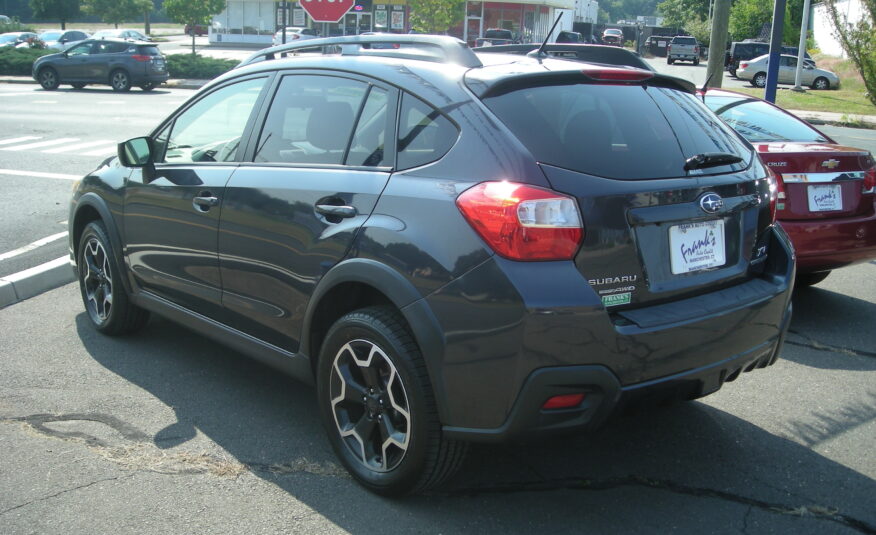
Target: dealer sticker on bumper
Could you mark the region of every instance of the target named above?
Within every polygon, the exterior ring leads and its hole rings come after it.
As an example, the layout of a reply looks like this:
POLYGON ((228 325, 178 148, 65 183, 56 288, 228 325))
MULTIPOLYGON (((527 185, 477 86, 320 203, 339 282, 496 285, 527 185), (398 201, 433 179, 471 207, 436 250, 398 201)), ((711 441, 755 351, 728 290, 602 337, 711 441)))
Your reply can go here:
POLYGON ((626 293, 611 294, 602 296, 602 302, 605 307, 628 304, 631 302, 631 292, 624 292, 626 293))
POLYGON ((726 261, 725 254, 725 236, 723 220, 712 220, 708 221, 671 226, 669 230, 671 268, 672 274, 682 274, 723 265, 726 261))

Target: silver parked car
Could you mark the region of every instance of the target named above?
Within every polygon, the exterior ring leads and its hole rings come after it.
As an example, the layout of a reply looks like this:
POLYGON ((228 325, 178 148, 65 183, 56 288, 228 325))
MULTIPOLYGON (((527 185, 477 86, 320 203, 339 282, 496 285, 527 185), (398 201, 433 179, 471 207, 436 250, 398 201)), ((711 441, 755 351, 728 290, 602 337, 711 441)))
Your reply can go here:
MULTIPOLYGON (((800 83, 819 90, 828 89, 838 89, 840 85, 839 77, 835 73, 822 69, 816 68, 814 62, 805 59, 800 83)), ((746 61, 740 62, 737 72, 738 79, 748 80, 753 86, 762 88, 766 86, 769 54, 746 61)), ((778 84, 794 84, 795 80, 797 61, 797 56, 782 54, 780 58, 780 62, 778 78, 778 84)))
POLYGON ((93 34, 91 37, 95 39, 113 38, 149 42, 153 40, 152 38, 136 30, 130 29, 121 28, 117 29, 111 29, 101 30, 93 34))

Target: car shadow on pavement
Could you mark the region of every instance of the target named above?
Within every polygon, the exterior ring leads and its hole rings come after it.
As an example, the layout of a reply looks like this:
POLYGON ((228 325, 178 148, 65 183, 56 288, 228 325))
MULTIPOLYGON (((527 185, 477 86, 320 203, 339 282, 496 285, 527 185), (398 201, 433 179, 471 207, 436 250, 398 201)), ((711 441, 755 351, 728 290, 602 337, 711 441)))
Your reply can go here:
MULTIPOLYGON (((79 336, 90 356, 103 367, 152 395, 175 412, 176 420, 149 438, 160 449, 183 448, 199 431, 256 475, 302 502, 343 530, 354 533, 417 532, 495 532, 530 533, 545 529, 580 532, 620 533, 677 530, 684 532, 732 531, 759 526, 761 531, 852 532, 876 533, 876 515, 870 497, 876 495, 876 481, 825 457, 797 441, 773 434, 735 415, 701 402, 688 402, 657 410, 636 410, 621 416, 596 434, 515 444, 475 446, 459 474, 441 489, 426 496, 390 501, 361 489, 339 469, 320 423, 313 389, 164 319, 154 318, 138 336, 111 338, 96 333, 84 312, 74 319, 79 336)), ((739 410, 759 409, 742 405, 739 410)))
POLYGON ((810 351, 783 352, 782 357, 803 365, 824 369, 841 369, 857 371, 876 371, 876 332, 873 328, 873 319, 876 315, 876 306, 873 302, 832 291, 829 286, 796 288, 793 295, 793 316, 786 344, 810 349, 810 351))

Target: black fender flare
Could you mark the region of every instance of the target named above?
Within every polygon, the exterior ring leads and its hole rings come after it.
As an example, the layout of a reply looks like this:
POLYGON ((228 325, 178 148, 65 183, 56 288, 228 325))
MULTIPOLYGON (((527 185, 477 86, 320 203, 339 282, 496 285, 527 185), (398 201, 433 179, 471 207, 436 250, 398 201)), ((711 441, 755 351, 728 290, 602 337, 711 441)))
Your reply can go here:
POLYGON ((446 421, 446 390, 444 386, 443 375, 440 371, 444 358, 444 336, 440 324, 423 296, 411 282, 396 270, 378 261, 360 258, 355 258, 341 262, 330 269, 318 284, 309 301, 303 324, 300 352, 315 361, 318 355, 312 355, 310 335, 315 312, 323 298, 331 289, 342 283, 357 282, 369 285, 384 294, 400 312, 411 329, 411 333, 417 343, 426 364, 441 421, 446 421))
MULTIPOLYGON (((77 228, 78 222, 83 208, 87 206, 97 211, 103 223, 108 235, 120 269, 126 271, 126 264, 124 260, 124 250, 120 234, 110 209, 105 200, 93 192, 87 192, 78 198, 72 222, 70 221, 68 227, 71 231, 70 243, 72 248, 72 244, 80 237, 72 235, 73 229, 77 228)), ((123 285, 128 295, 132 295, 132 288, 126 272, 122 279, 123 285)), ((73 250, 73 256, 75 260, 79 251, 73 250)))

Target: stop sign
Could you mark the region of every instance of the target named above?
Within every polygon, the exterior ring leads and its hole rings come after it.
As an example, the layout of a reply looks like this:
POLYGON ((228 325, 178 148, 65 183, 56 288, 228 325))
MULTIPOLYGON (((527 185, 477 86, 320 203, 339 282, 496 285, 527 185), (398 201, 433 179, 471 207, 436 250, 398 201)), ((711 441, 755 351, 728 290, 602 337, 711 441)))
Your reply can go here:
POLYGON ((337 23, 354 5, 356 0, 299 0, 299 4, 310 16, 314 22, 324 22, 337 23))

